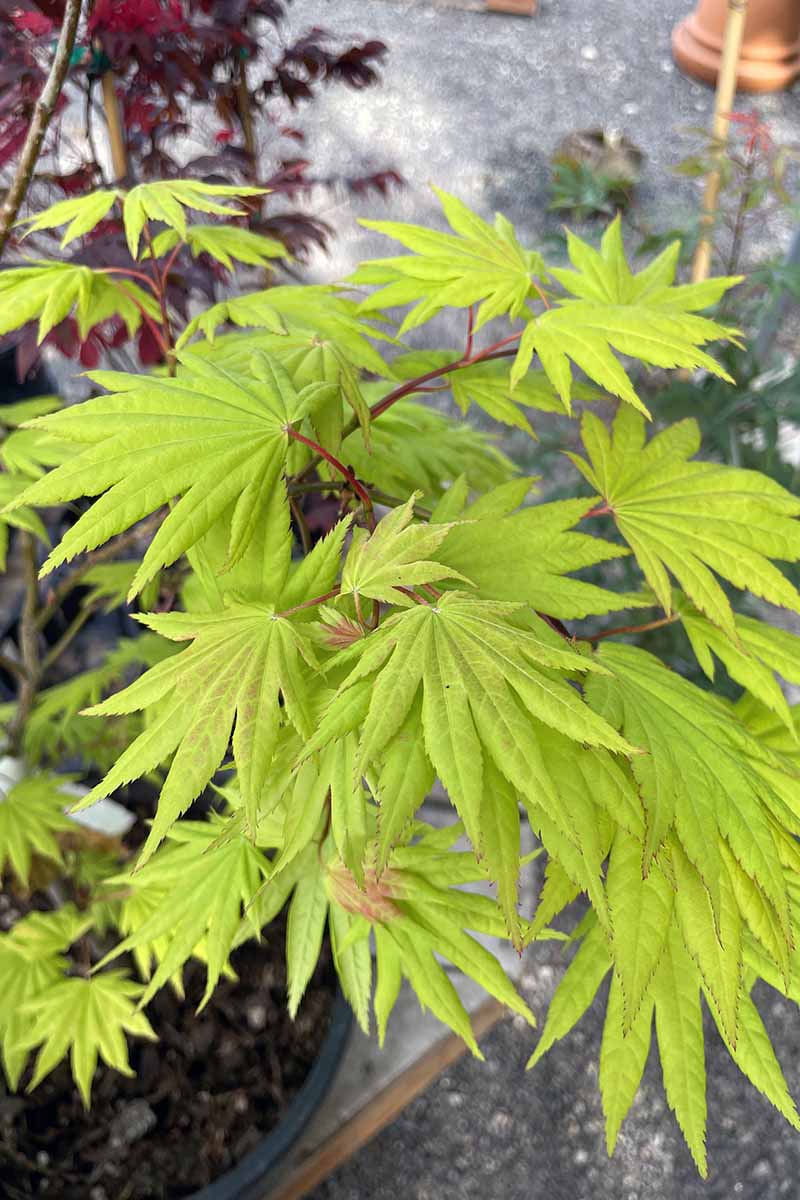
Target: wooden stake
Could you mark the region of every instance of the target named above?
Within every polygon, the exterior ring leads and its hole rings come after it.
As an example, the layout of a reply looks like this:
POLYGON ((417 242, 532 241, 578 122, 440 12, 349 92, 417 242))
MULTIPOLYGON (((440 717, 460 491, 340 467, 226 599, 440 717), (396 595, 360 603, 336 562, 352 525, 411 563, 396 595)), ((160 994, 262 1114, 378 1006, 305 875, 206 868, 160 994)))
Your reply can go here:
POLYGON ((537 0, 486 0, 486 11, 493 12, 517 15, 531 16, 535 14, 537 7, 537 0))
MULTIPOLYGON (((717 83, 712 130, 712 135, 715 141, 714 156, 719 161, 724 154, 727 145, 731 111, 736 90, 737 71, 741 50, 748 0, 729 0, 724 36, 720 69, 717 83)), ((720 170, 716 169, 708 176, 703 199, 703 212, 701 220, 702 233, 695 252, 692 268, 692 282, 699 282, 707 278, 710 269, 712 250, 711 236, 717 213, 721 178, 720 170)))
POLYGON ((115 182, 123 181, 128 175, 129 168, 124 134, 113 72, 109 70, 102 75, 102 87, 104 107, 115 182))

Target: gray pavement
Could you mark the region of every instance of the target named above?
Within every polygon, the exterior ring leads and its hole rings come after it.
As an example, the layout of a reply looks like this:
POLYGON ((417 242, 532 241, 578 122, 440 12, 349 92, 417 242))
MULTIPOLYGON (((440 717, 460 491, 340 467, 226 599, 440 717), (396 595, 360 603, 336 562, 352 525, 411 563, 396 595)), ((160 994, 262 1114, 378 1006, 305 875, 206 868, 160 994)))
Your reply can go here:
MULTIPOLYGON (((657 1055, 653 1046, 641 1089, 621 1132, 614 1158, 606 1158, 597 1071, 605 989, 570 1037, 552 1049, 531 1073, 523 1070, 533 1042, 532 1032, 512 1018, 496 1028, 481 1043, 487 1062, 464 1058, 407 1108, 400 1117, 315 1191, 311 1200, 375 1200, 400 1192, 405 1200, 775 1200, 800 1196, 800 1138, 736 1070, 714 1030, 707 1029, 707 1064, 710 1119, 708 1128, 709 1180, 699 1178, 666 1103, 657 1055)), ((790 1088, 800 1097, 800 1021, 797 1009, 765 987, 756 997, 762 1015, 775 1040, 790 1088)), ((551 966, 531 966, 521 988, 535 1012, 542 1013, 556 973, 551 966)))
MULTIPOLYGON (((521 237, 534 247, 564 219, 546 211, 549 157, 559 140, 572 130, 595 127, 621 129, 646 152, 639 206, 647 221, 660 229, 677 227, 696 210, 697 183, 671 175, 669 168, 697 146, 685 129, 708 126, 713 104, 712 89, 681 76, 670 55, 670 30, 693 6, 692 0, 541 0, 538 14, 531 19, 477 12, 437 0, 293 0, 291 11, 295 29, 315 23, 338 31, 383 39, 389 47, 382 86, 364 93, 332 88, 298 117, 308 134, 310 155, 317 169, 334 173, 393 164, 403 173, 409 186, 386 203, 378 199, 314 196, 311 208, 330 219, 338 232, 330 254, 315 260, 315 274, 328 280, 341 279, 362 256, 387 253, 390 242, 356 226, 358 216, 437 222, 438 206, 428 187, 431 182, 455 193, 487 217, 499 209, 517 225, 521 237)), ((779 143, 800 140, 800 91, 739 100, 740 107, 757 106, 779 143)), ((787 230, 772 230, 770 237, 783 242, 787 230)))
MULTIPOLYGON (((294 25, 316 24, 386 41, 390 51, 382 88, 363 94, 332 90, 304 116, 312 158, 321 170, 342 171, 393 164, 406 176, 408 187, 387 202, 314 197, 310 206, 337 226, 332 252, 311 264, 315 279, 340 280, 362 256, 385 253, 384 243, 355 225, 357 215, 437 222, 436 206, 426 186, 431 181, 451 190, 487 217, 498 208, 516 223, 523 239, 534 248, 561 220, 546 212, 547 159, 560 138, 573 129, 602 125, 622 128, 646 153, 640 198, 641 214, 657 228, 678 226, 697 203, 697 185, 671 176, 668 168, 690 150, 680 127, 709 124, 712 91, 679 75, 668 51, 671 27, 693 7, 692 0, 540 0, 540 14, 530 19, 485 14, 470 0, 293 0, 294 25)), ((701 1184, 666 1104, 655 1051, 613 1161, 605 1153, 596 1071, 604 1006, 597 1002, 568 1040, 555 1048, 531 1074, 523 1070, 535 1038, 509 1020, 485 1038, 486 1064, 463 1060, 315 1192, 313 1200, 371 1200, 401 1191, 408 1200, 640 1200, 768 1200, 800 1196, 800 1139, 740 1075, 712 1029, 708 1030, 710 1180, 701 1184)), ((795 1096, 800 1099, 800 1015, 766 988, 756 996, 795 1096)), ((793 141, 800 130, 800 89, 737 102, 739 107, 757 106, 779 141, 793 141)), ((525 964, 522 987, 541 1022, 562 967, 547 949, 534 948, 525 964)), ((764 231, 752 251, 757 255, 780 251, 789 236, 788 225, 764 231)))

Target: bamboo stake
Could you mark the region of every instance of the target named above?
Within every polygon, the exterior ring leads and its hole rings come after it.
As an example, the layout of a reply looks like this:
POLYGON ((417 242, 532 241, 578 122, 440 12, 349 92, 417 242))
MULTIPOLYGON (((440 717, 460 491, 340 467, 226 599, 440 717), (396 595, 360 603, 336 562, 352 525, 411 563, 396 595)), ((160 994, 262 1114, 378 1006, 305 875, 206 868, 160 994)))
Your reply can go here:
POLYGON ((4 249, 20 207, 27 193, 49 124, 63 87, 68 72, 82 6, 80 0, 67 0, 57 46, 46 82, 37 101, 13 180, 6 194, 0 214, 0 256, 4 249))
MULTIPOLYGON (((748 4, 748 0, 729 0, 724 36, 720 68, 717 83, 712 130, 712 135, 715 141, 714 157, 718 160, 722 158, 727 145, 731 111, 736 90, 737 74, 748 4)), ((692 282, 699 282, 707 278, 710 269, 712 250, 711 232, 715 222, 717 212, 721 179, 721 174, 718 167, 708 177, 703 198, 702 233, 695 252, 692 267, 692 282)))
POLYGON ((118 98, 116 93, 114 76, 113 71, 107 69, 102 76, 102 91, 115 183, 127 178, 129 168, 125 141, 118 98))

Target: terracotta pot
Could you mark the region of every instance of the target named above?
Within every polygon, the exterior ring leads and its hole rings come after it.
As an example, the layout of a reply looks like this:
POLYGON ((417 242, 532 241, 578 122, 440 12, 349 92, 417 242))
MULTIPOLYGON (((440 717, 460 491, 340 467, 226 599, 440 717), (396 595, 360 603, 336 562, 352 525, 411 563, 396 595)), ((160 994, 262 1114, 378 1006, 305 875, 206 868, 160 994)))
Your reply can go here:
MULTIPOLYGON (((749 0, 740 61, 737 72, 737 89, 745 91, 773 91, 787 87, 800 73, 800 0, 749 0)), ((682 70, 694 77, 715 84, 720 63, 725 22, 729 6, 728 0, 699 0, 695 11, 673 29, 672 42, 673 56, 682 70)))
POLYGON ((486 0, 486 11, 519 15, 533 15, 536 10, 538 0, 486 0))

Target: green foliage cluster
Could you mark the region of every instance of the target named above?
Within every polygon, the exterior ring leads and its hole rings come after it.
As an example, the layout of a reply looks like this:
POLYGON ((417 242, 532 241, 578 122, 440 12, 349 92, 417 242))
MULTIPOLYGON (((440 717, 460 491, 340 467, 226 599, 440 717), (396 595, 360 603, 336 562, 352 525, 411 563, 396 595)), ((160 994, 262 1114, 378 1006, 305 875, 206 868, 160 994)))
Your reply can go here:
MULTIPOLYGON (((363 264, 344 287, 277 287, 238 296, 197 316, 176 339, 175 314, 162 313, 169 368, 151 375, 95 371, 95 398, 24 422, 46 468, 7 495, 6 519, 34 521, 37 509, 95 497, 44 561, 42 575, 149 521, 154 534, 138 560, 93 575, 95 601, 139 597, 146 636, 123 643, 105 666, 29 700, 23 739, 31 773, 0 802, 0 865, 33 888, 32 863, 63 874, 67 905, 28 916, 0 938, 0 1041, 7 1080, 16 1087, 34 1050, 33 1087, 67 1053, 87 1105, 96 1058, 128 1071, 126 1035, 152 1037, 143 1009, 161 986, 180 987, 182 967, 194 956, 207 965, 206 1003, 235 949, 287 907, 288 1005, 296 1013, 327 932, 343 989, 361 1025, 383 1037, 402 982, 479 1054, 468 1016, 441 962, 446 959, 531 1023, 535 1020, 483 940, 502 936, 521 951, 539 938, 559 938, 576 949, 547 1014, 531 1065, 574 1026, 610 974, 599 1070, 610 1150, 637 1090, 655 1027, 667 1096, 701 1173, 705 1174, 704 1006, 740 1069, 796 1127, 800 1122, 750 992, 759 979, 800 1001, 800 757, 797 720, 775 678, 800 679, 798 639, 739 613, 730 601, 747 593, 800 613, 800 595, 777 564, 800 561, 800 502, 770 478, 702 459, 695 420, 657 428, 624 361, 728 375, 706 347, 737 335, 703 312, 739 280, 675 285, 676 245, 633 274, 615 221, 597 250, 571 236, 569 269, 549 267, 500 216, 492 226, 440 191, 448 233, 393 223, 370 223, 410 252, 363 264), (160 781, 159 803, 145 843, 132 858, 120 848, 77 873, 85 854, 63 853, 63 779, 36 767, 44 727, 58 719, 66 731, 93 720, 120 730, 124 745, 79 810, 145 776, 160 781), (463 413, 476 404, 494 419, 530 433, 553 414, 578 421, 584 453, 573 453, 575 496, 526 504, 532 486, 486 438, 431 407, 426 393, 450 387, 463 413), (679 626, 710 680, 721 665, 743 692, 737 703, 693 685, 645 648, 649 630, 679 626), (447 308, 464 310, 465 346, 420 355, 401 338, 447 308), (519 911, 520 820, 529 822, 548 863, 536 911, 519 911), (586 568, 629 557, 635 589, 617 592, 578 577, 586 568), (301 503, 315 493, 338 499, 338 521, 314 542, 301 503), (452 803, 453 821, 441 830, 419 814, 437 776, 452 803), (644 610, 636 624, 602 625, 610 612, 644 610), (561 914, 582 894, 585 915, 569 930, 561 914), (397 306, 411 306, 398 330, 387 319, 397 306), (212 811, 194 804, 213 792, 212 811)), ((189 226, 186 207, 219 213, 230 190, 173 182, 58 204, 33 223, 82 236, 119 202, 138 271, 159 286, 164 257, 185 241, 224 262, 269 255, 221 225, 189 226)), ((4 272, 21 321, 39 315, 43 332, 74 303, 92 325, 99 310, 156 312, 131 300, 130 280, 92 272, 70 292, 56 263, 4 272)))

